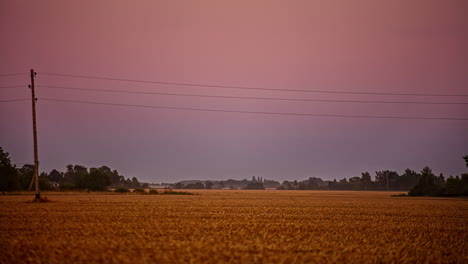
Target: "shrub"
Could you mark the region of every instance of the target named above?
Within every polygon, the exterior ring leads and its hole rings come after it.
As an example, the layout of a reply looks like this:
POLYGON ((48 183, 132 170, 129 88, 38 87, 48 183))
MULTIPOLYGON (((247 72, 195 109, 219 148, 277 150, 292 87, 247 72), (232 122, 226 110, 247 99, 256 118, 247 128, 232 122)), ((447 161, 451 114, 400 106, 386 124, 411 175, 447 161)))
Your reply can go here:
POLYGON ((125 187, 119 187, 117 188, 116 188, 114 192, 121 193, 126 193, 131 191, 127 188, 125 187))
POLYGON ((144 194, 147 192, 142 188, 135 188, 133 192, 135 192, 144 194))

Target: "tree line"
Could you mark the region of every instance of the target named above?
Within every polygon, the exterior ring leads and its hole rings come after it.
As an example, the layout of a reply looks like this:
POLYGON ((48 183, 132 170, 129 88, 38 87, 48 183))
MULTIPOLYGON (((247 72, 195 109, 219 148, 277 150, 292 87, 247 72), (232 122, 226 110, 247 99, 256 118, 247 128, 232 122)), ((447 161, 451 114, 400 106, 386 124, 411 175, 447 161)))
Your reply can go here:
MULTIPOLYGON (((374 180, 369 172, 363 172, 360 177, 344 178, 340 180, 327 181, 316 177, 311 177, 305 180, 284 181, 280 184, 278 181, 264 179, 260 177, 256 178, 255 176, 250 180, 245 179, 241 180, 211 181, 183 181, 169 186, 172 188, 179 189, 249 189, 258 190, 267 189, 290 190, 341 190, 372 191, 381 191, 385 190, 394 191, 409 191, 407 195, 416 196, 459 196, 461 195, 468 196, 468 173, 463 173, 457 177, 449 176, 447 179, 443 174, 435 175, 429 167, 425 167, 419 172, 407 168, 401 175, 395 171, 388 170, 376 171, 374 176, 374 180)), ((468 168, 468 155, 464 158, 468 168)))
MULTIPOLYGON (((112 187, 116 188, 120 187, 131 188, 144 188, 149 186, 145 183, 140 183, 137 178, 126 178, 117 171, 105 166, 94 168, 87 168, 81 165, 67 165, 66 170, 62 172, 55 169, 48 173, 43 171, 39 176, 39 189, 44 190, 63 189, 61 190, 83 189, 97 191, 102 191, 112 187)), ((29 190, 34 173, 34 165, 26 164, 19 168, 12 164, 8 152, 6 152, 0 146, 0 191, 8 191, 29 190)))
MULTIPOLYGON (((303 181, 284 181, 277 189, 286 190, 379 190, 402 191, 409 191, 408 196, 468 196, 468 173, 463 173, 457 176, 449 176, 447 179, 443 174, 435 175, 429 167, 425 167, 419 172, 407 168, 401 176, 395 171, 386 170, 375 172, 375 180, 373 180, 369 172, 363 172, 360 177, 353 177, 349 179, 345 178, 341 180, 325 181, 319 178, 312 177, 303 181)), ((468 156, 463 156, 466 165, 468 168, 468 156)))
MULTIPOLYGON (((412 188, 408 193, 409 196, 468 196, 468 173, 462 173, 461 175, 454 177, 451 176, 446 179, 442 177, 438 177, 434 175, 430 169, 426 170, 422 170, 421 177, 417 185, 412 188)), ((468 167, 468 156, 464 156, 466 167, 468 167)))
MULTIPOLYGON (((258 190, 267 189, 290 190, 375 190, 408 191, 408 195, 415 196, 458 196, 463 195, 468 196, 468 173, 463 173, 454 177, 450 175, 447 179, 443 174, 435 175, 429 167, 425 167, 419 172, 407 168, 404 173, 400 175, 395 171, 388 170, 376 171, 373 180, 369 172, 363 172, 360 177, 344 178, 340 180, 326 181, 320 178, 314 177, 300 181, 284 181, 280 184, 276 181, 253 176, 250 181, 246 179, 242 180, 204 181, 183 181, 170 185, 169 188, 180 189, 247 189, 258 190)), ((89 169, 81 165, 67 165, 65 171, 61 172, 55 169, 48 173, 44 172, 39 175, 39 186, 41 190, 64 189, 62 190, 83 189, 101 191, 110 188, 149 188, 148 184, 139 182, 137 178, 126 178, 117 171, 105 166, 89 169)), ((29 190, 34 173, 34 165, 26 164, 19 168, 12 164, 8 153, 0 146, 0 191, 29 190)), ((466 165, 468 168, 468 156, 464 156, 466 165)))
POLYGON ((261 177, 256 177, 254 175, 250 181, 246 179, 240 180, 236 180, 232 179, 216 181, 217 180, 211 181, 203 181, 199 180, 193 181, 181 181, 174 184, 169 184, 169 188, 180 189, 260 189, 275 189, 280 186, 279 182, 272 180, 264 179, 261 177))

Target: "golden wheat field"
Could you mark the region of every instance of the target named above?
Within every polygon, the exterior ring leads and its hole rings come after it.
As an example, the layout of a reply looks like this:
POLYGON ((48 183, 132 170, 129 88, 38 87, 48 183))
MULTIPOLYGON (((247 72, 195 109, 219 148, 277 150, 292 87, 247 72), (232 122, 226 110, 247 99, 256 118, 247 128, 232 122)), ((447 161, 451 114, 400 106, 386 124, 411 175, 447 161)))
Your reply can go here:
POLYGON ((27 203, 33 196, 17 195, 0 195, 0 263, 274 263, 468 263, 468 200, 460 199, 391 197, 389 192, 299 191, 195 191, 200 195, 162 195, 62 193, 46 194, 52 203, 27 203))

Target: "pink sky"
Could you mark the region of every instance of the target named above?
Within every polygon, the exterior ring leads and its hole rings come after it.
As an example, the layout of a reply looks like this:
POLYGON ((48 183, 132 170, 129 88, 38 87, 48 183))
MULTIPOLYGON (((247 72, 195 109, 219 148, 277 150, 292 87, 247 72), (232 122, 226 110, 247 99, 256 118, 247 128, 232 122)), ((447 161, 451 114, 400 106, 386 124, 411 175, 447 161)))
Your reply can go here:
MULTIPOLYGON (((46 72, 148 80, 292 89, 333 90, 372 92, 468 94, 468 2, 464 0, 324 1, 169 1, 0 1, 0 73, 26 72, 33 67, 38 73, 36 84, 109 89, 246 96, 373 100, 468 102, 468 97, 439 98, 388 96, 311 94, 287 92, 233 90, 141 84, 53 77, 40 74, 46 72)), ((417 121, 272 116, 125 108, 38 101, 38 121, 41 170, 62 169, 69 163, 95 166, 107 164, 128 176, 134 176, 147 181, 173 181, 185 179, 249 178, 253 175, 273 179, 300 179, 312 176, 329 179, 357 176, 363 171, 391 169, 401 172, 408 167, 418 170, 428 164, 437 172, 456 175, 464 170, 462 155, 468 154, 468 121, 417 121)), ((112 94, 38 88, 38 97, 168 106, 260 111, 361 115, 449 117, 468 118, 467 105, 401 105, 277 102, 112 94)), ((28 101, 0 104, 0 143, 12 156, 14 162, 32 162, 31 112, 28 101)), ((0 99, 29 98, 29 89, 0 89, 0 99)), ((29 84, 27 76, 0 78, 0 86, 29 84)))

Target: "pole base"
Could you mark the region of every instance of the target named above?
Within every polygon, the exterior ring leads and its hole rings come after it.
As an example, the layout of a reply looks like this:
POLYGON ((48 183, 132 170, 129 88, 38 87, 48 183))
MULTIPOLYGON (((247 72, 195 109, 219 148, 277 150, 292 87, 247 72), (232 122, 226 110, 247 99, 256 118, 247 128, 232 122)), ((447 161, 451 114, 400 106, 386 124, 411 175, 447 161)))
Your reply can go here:
POLYGON ((47 197, 43 197, 43 199, 40 194, 41 193, 37 193, 36 195, 35 193, 35 198, 31 201, 34 203, 40 203, 51 202, 47 197))

